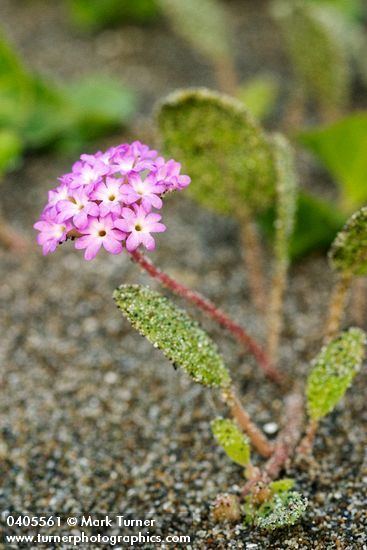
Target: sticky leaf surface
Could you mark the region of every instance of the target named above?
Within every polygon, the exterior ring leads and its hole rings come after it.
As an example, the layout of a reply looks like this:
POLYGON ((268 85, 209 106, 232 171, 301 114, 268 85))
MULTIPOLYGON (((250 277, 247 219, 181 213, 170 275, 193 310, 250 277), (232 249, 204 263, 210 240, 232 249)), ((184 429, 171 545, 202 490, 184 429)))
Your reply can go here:
POLYGON ((169 300, 161 294, 143 286, 135 285, 122 285, 115 291, 114 296, 117 305, 130 322, 132 326, 144 336, 170 360, 175 367, 181 367, 197 382, 207 386, 217 386, 226 387, 230 382, 230 377, 216 346, 204 331, 183 310, 178 308, 169 300))
POLYGON ((331 266, 338 272, 360 276, 367 274, 367 207, 364 207, 352 215, 343 228, 337 235, 331 247, 329 255, 331 266))
POLYGON ((327 345, 323 347, 320 353, 313 362, 311 372, 308 378, 306 391, 307 397, 307 406, 310 417, 314 420, 318 420, 332 411, 343 396, 350 385, 353 379, 361 367, 365 352, 366 335, 363 331, 357 328, 352 328, 348 331, 342 333, 327 345))
POLYGON ((291 492, 282 492, 278 494, 275 494, 271 500, 263 504, 256 513, 255 521, 255 525, 262 529, 269 531, 293 525, 298 522, 305 512, 307 507, 307 501, 298 493, 293 491, 291 492))
POLYGON ((224 450, 230 459, 240 465, 245 466, 249 463, 250 457, 250 447, 249 440, 234 422, 231 419, 217 418, 211 424, 212 431, 218 443, 224 450))
POLYGON ((204 89, 191 89, 170 95, 161 105, 158 114, 158 121, 166 154, 182 162, 185 170, 193 178, 188 192, 203 205, 223 213, 240 214, 243 209, 258 211, 270 205, 275 195, 275 172, 270 143, 264 134, 240 102, 229 97, 204 89))

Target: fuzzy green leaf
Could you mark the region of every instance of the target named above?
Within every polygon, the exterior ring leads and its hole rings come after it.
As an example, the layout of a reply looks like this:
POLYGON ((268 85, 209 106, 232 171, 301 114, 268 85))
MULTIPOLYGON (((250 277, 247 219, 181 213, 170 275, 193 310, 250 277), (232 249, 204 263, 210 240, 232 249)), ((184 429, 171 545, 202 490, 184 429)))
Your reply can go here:
POLYGON ((312 370, 308 378, 306 391, 307 397, 307 406, 310 417, 314 420, 318 420, 325 416, 332 411, 343 396, 350 385, 354 377, 360 369, 365 353, 366 334, 361 329, 355 328, 351 328, 348 332, 343 332, 323 348, 312 364, 312 370))
POLYGON ((282 29, 288 53, 301 86, 326 110, 340 110, 345 106, 348 98, 350 85, 350 73, 344 38, 344 27, 342 23, 340 13, 336 10, 324 5, 319 5, 303 0, 276 0, 273 4, 273 13, 278 20, 282 29))
POLYGON ((341 231, 337 235, 332 245, 329 253, 329 257, 331 265, 336 271, 346 274, 351 274, 355 276, 362 276, 367 274, 367 207, 363 207, 351 216, 341 231))
POLYGON ((305 512, 307 507, 307 501, 298 493, 293 491, 291 492, 282 492, 273 496, 273 497, 270 501, 266 502, 257 510, 255 518, 255 525, 262 529, 269 531, 293 525, 298 522, 305 512))
POLYGON ((274 481, 269 484, 269 488, 273 494, 275 494, 289 491, 293 488, 295 483, 293 479, 287 478, 286 478, 274 481))
POLYGON ((218 443, 224 450, 230 459, 241 466, 246 466, 250 460, 250 444, 248 438, 231 419, 217 418, 211 424, 212 432, 218 443))
POLYGON ((156 0, 164 13, 170 20, 175 32, 189 42, 194 48, 205 56, 210 59, 220 59, 230 55, 230 50, 229 27, 226 22, 227 20, 227 15, 225 10, 217 0, 187 0, 156 0))
POLYGON ((290 240, 294 229, 297 200, 297 194, 298 180, 295 169, 295 165, 293 152, 286 138, 280 135, 273 136, 274 156, 277 176, 276 180, 277 198, 277 215, 275 223, 275 255, 279 263, 287 266, 289 262, 290 248, 290 240))
POLYGON ((330 172, 339 186, 342 194, 342 203, 347 212, 357 208, 367 201, 367 188, 366 184, 367 164, 367 112, 362 111, 348 116, 328 126, 305 131, 299 135, 299 141, 312 152, 330 172))
POLYGON ((172 94, 161 104, 158 114, 158 121, 166 154, 181 161, 185 170, 193 180, 187 191, 200 203, 219 212, 238 215, 245 209, 257 211, 264 209, 272 203, 275 193, 275 170, 270 146, 264 134, 240 102, 229 97, 204 89, 190 89, 172 94))
POLYGON ((117 305, 130 322, 132 326, 144 336, 170 360, 175 367, 181 367, 197 382, 207 386, 227 387, 230 383, 230 377, 216 346, 204 331, 181 309, 177 307, 161 294, 146 287, 135 285, 122 285, 115 291, 114 296, 117 305))

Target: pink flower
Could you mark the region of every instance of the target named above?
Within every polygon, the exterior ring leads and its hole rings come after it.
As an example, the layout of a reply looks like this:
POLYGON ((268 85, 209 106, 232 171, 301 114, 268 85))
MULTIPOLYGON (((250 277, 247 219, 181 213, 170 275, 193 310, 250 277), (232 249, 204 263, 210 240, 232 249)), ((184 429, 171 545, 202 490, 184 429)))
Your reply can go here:
POLYGON ((171 191, 177 189, 182 189, 186 187, 190 184, 191 180, 190 176, 180 175, 181 164, 172 160, 170 160, 159 167, 159 168, 156 174, 157 181, 164 181, 167 191, 171 191))
POLYGON ((93 188, 95 184, 99 183, 103 179, 101 178, 110 172, 110 167, 98 159, 97 159, 93 166, 83 161, 79 161, 73 165, 72 173, 68 175, 70 179, 69 181, 69 185, 71 189, 82 187, 86 187, 88 191, 93 188))
POLYGON ((59 211, 58 218, 61 221, 72 220, 77 229, 83 229, 88 223, 88 216, 93 216, 95 217, 99 215, 99 206, 94 202, 90 201, 89 195, 81 189, 77 189, 72 191, 72 194, 68 196, 67 200, 59 201, 57 205, 58 213, 59 211))
MULTIPOLYGON (((80 158, 87 163, 92 167, 98 166, 101 162, 107 166, 111 166, 113 158, 119 148, 117 147, 110 147, 106 152, 99 151, 93 155, 91 154, 82 154, 80 158)), ((129 146, 122 146, 126 148, 129 146)))
POLYGON ((67 222, 58 222, 46 214, 44 218, 34 224, 34 228, 40 231, 37 238, 38 244, 42 246, 43 254, 46 255, 55 251, 58 245, 66 240, 68 231, 71 229, 71 224, 67 222))
POLYGON ((151 170, 155 168, 157 160, 161 162, 161 158, 157 158, 159 154, 154 150, 150 150, 147 146, 142 144, 138 141, 131 144, 127 149, 121 148, 117 148, 113 159, 113 164, 117 172, 123 175, 127 174, 133 170, 138 172, 144 170, 151 170))
POLYGON ((61 183, 57 188, 48 192, 48 202, 45 208, 44 212, 56 217, 58 212, 57 205, 60 201, 67 200, 70 192, 69 186, 65 183, 61 183))
POLYGON ((135 202, 140 202, 143 207, 146 211, 150 211, 152 207, 157 208, 162 208, 163 203, 159 195, 163 194, 165 191, 165 186, 157 183, 154 175, 152 174, 148 176, 143 180, 139 174, 135 172, 131 172, 128 179, 129 183, 121 186, 121 190, 126 204, 132 204, 135 202))
POLYGON ((84 258, 89 261, 95 257, 102 246, 111 254, 119 254, 122 250, 122 241, 125 237, 124 233, 116 229, 112 216, 107 216, 107 217, 95 219, 91 219, 89 224, 83 231, 83 236, 79 237, 75 242, 75 247, 78 249, 85 249, 84 258))
POLYGON ((149 250, 153 250, 155 247, 155 240, 150 234, 156 232, 163 232, 166 230, 166 226, 159 222, 161 219, 161 215, 154 213, 147 213, 143 207, 134 205, 134 209, 127 208, 123 208, 122 213, 122 218, 115 221, 116 227, 129 234, 126 241, 126 247, 129 252, 131 252, 138 248, 141 243, 149 250))
POLYGON ((100 201, 99 208, 101 216, 105 216, 111 213, 112 214, 119 215, 121 212, 121 201, 123 201, 123 195, 120 189, 121 187, 121 180, 111 177, 107 177, 105 181, 98 184, 95 189, 92 195, 93 199, 100 201))
POLYGON ((142 245, 151 251, 156 245, 151 233, 162 232, 167 228, 160 222, 161 216, 151 211, 162 208, 165 192, 183 188, 191 179, 180 174, 181 165, 173 160, 166 162, 163 157, 158 156, 158 152, 137 141, 130 144, 122 144, 94 154, 83 154, 78 161, 73 164, 72 171, 60 177, 60 185, 49 192, 48 201, 35 228, 39 231, 38 240, 43 249, 44 254, 54 251, 59 243, 72 235, 76 249, 85 249, 85 258, 89 260, 94 258, 101 246, 114 255, 123 251, 122 241, 126 240, 126 248, 131 251, 142 245))

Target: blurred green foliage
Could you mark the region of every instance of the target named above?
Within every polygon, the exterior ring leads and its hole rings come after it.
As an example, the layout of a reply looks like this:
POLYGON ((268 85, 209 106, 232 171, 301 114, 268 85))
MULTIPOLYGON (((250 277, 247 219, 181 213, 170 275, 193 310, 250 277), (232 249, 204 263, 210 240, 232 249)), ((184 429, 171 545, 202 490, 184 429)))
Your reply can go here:
POLYGON ((348 47, 349 36, 342 13, 328 2, 309 2, 305 0, 274 0, 272 7, 272 11, 281 28, 288 55, 291 61, 298 81, 303 93, 307 98, 311 98, 319 107, 321 114, 327 116, 333 116, 345 108, 349 99, 351 82, 350 59, 350 53, 348 47))
POLYGON ((309 0, 310 3, 332 7, 340 11, 342 15, 348 18, 353 21, 362 21, 364 13, 364 8, 363 4, 364 0, 309 0))
POLYGON ((147 23, 155 19, 159 12, 157 4, 154 0, 66 0, 72 22, 77 26, 85 30, 90 31, 97 30, 109 26, 114 26, 122 22, 131 23, 147 23))
POLYGON ((301 132, 299 136, 299 141, 312 152, 313 152, 330 172, 341 189, 341 206, 348 212, 361 205, 367 201, 367 112, 361 112, 350 115, 327 127, 317 128, 301 132))
POLYGON ((265 120, 273 111, 279 96, 280 88, 279 82, 274 75, 268 74, 260 74, 247 80, 240 85, 237 94, 238 99, 242 102, 257 120, 265 120))
POLYGON ((26 69, 20 59, 7 42, 0 34, 0 131, 14 134, 24 149, 40 149, 48 147, 57 147, 67 149, 79 147, 106 132, 118 128, 129 119, 136 107, 134 95, 117 80, 98 75, 63 86, 56 86, 26 69))
POLYGON ((157 1, 163 12, 169 19, 177 34, 181 36, 186 40, 198 51, 209 59, 215 61, 224 57, 231 55, 230 36, 230 26, 227 21, 225 9, 218 0, 176 0, 157 0, 157 1))
POLYGON ((274 251, 277 262, 277 272, 279 276, 287 270, 289 262, 291 249, 291 241, 295 226, 295 221, 298 196, 298 176, 296 171, 294 153, 286 138, 280 134, 275 134, 272 140, 273 150, 276 172, 276 179, 275 183, 277 195, 276 212, 276 220, 274 223, 274 251))
MULTIPOLYGON (((327 250, 334 238, 336 233, 341 229, 345 220, 344 214, 337 209, 334 205, 308 192, 301 190, 298 195, 296 210, 296 215, 295 226, 290 241, 290 258, 294 261, 315 250, 327 250)), ((271 242, 274 238, 275 209, 274 205, 265 212, 260 214, 258 218, 261 228, 271 242)))
POLYGON ((21 155, 22 149, 22 145, 21 141, 16 133, 9 130, 0 130, 0 176, 9 170, 13 169, 19 161, 21 155))

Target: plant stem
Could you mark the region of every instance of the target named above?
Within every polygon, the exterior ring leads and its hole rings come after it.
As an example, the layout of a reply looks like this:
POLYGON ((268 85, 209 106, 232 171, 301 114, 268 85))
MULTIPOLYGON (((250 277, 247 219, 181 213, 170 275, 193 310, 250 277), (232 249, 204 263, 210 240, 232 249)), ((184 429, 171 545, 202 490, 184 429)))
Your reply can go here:
POLYGON ((252 421, 250 417, 243 407, 234 389, 231 388, 223 392, 223 400, 227 405, 233 417, 248 436, 256 450, 258 451, 261 456, 268 457, 273 453, 273 446, 262 432, 252 421))
POLYGON ((310 420, 308 426, 307 426, 305 435, 302 440, 297 450, 300 455, 306 456, 310 454, 313 446, 314 440, 318 427, 318 420, 310 420))
POLYGON ((366 319, 367 283, 367 279, 360 277, 355 279, 352 286, 352 294, 350 308, 350 314, 353 324, 360 327, 364 326, 366 319))
POLYGON ((231 95, 235 97, 237 93, 238 87, 238 78, 234 64, 234 63, 230 56, 225 57, 217 58, 214 63, 216 78, 219 90, 227 94, 231 95))
POLYGON ((285 290, 286 286, 288 265, 284 262, 282 262, 277 265, 275 274, 273 278, 269 302, 268 330, 267 351, 268 357, 270 357, 273 364, 276 364, 278 357, 279 345, 283 322, 283 303, 285 290))
POLYGON ((241 238, 243 246, 243 250, 251 296, 252 301, 258 312, 263 313, 266 309, 267 299, 266 286, 263 268, 263 253, 258 234, 257 229, 253 221, 249 215, 245 215, 239 213, 238 217, 241 227, 241 238))
POLYGON ((286 106, 285 115, 283 119, 282 126, 284 134, 287 135, 291 134, 303 127, 303 123, 305 116, 305 100, 303 91, 303 87, 298 85, 293 90, 289 98, 286 106))
MULTIPOLYGON (((246 267, 249 279, 249 283, 252 300, 258 312, 263 312, 266 305, 265 278, 264 280, 262 261, 262 251, 256 227, 249 215, 243 215, 243 212, 239 212, 237 217, 240 220, 242 241, 244 246, 244 252, 246 267)), ((229 56, 216 59, 215 64, 216 76, 219 89, 225 93, 233 96, 237 96, 238 86, 238 76, 232 58, 229 56)), ((238 209, 235 202, 235 209, 238 209)))
POLYGON ((6 249, 11 250, 15 252, 25 252, 29 246, 27 240, 22 235, 11 228, 7 222, 0 218, 0 242, 6 249))
POLYGON ((227 316, 224 312, 219 309, 209 300, 198 293, 189 289, 175 280, 167 274, 158 269, 154 264, 139 251, 136 250, 130 254, 132 259, 136 263, 153 278, 158 281, 165 287, 194 305, 206 313, 220 325, 230 331, 237 341, 244 345, 255 358, 268 377, 278 384, 284 383, 284 378, 280 372, 271 365, 267 356, 255 339, 250 336, 242 327, 227 316))
POLYGON ((346 300, 352 279, 352 275, 348 273, 339 275, 339 276, 332 292, 329 307, 329 314, 326 325, 324 341, 326 343, 336 335, 340 328, 345 308, 346 300))
POLYGON ((304 416, 303 405, 303 398, 301 393, 295 392, 286 397, 285 404, 285 424, 277 439, 275 446, 274 453, 265 466, 265 471, 271 480, 277 478, 281 470, 289 459, 291 458, 296 448, 296 446, 300 438, 304 416))
POLYGON ((258 472, 257 476, 253 476, 245 485, 242 492, 244 497, 250 493, 260 484, 267 484, 272 480, 277 478, 288 460, 293 456, 301 432, 303 419, 303 398, 299 391, 291 394, 286 398, 285 409, 285 424, 276 441, 272 455, 266 463, 264 469, 258 472))

